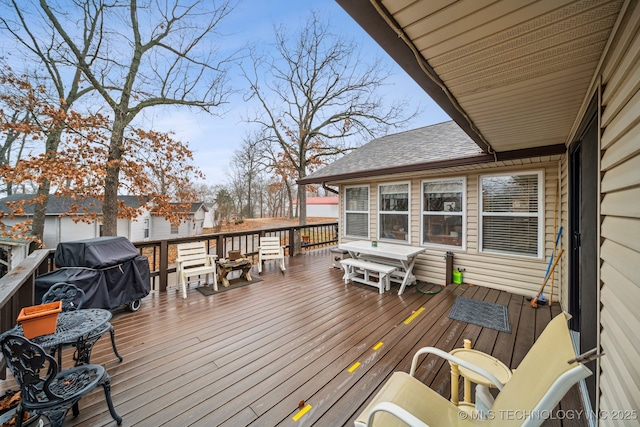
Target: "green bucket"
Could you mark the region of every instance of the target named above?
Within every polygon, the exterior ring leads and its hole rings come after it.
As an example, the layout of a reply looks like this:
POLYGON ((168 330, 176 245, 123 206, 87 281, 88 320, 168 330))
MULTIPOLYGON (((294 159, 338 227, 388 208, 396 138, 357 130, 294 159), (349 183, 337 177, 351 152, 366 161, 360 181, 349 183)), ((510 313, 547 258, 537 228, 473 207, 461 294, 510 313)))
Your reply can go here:
POLYGON ((462 271, 456 269, 454 270, 453 271, 453 283, 459 285, 463 283, 462 271))

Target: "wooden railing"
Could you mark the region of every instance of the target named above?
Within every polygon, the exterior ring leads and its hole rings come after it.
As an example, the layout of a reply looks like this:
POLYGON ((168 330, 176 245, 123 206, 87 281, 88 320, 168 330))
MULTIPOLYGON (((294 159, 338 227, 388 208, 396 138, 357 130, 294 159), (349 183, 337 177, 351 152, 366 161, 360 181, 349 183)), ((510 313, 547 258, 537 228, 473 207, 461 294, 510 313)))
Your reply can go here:
POLYGON ((0 280, 0 331, 5 331, 16 325, 16 319, 21 309, 26 306, 30 306, 34 304, 35 279, 38 275, 43 274, 53 269, 53 251, 42 249, 33 252, 16 267, 11 270, 4 276, 0 280))
POLYGON ((308 250, 335 245, 338 239, 338 222, 317 224, 241 231, 216 233, 165 240, 159 240, 134 243, 141 255, 147 256, 149 260, 153 287, 160 290, 166 290, 168 274, 175 272, 174 262, 176 253, 175 246, 180 243, 199 241, 205 241, 210 253, 216 253, 219 258, 225 258, 231 250, 238 250, 245 256, 257 259, 259 238, 265 236, 278 236, 288 255, 293 256, 308 250))
MULTIPOLYGON (((308 250, 337 244, 338 222, 320 224, 231 232, 215 233, 184 238, 139 242, 134 242, 140 253, 148 257, 153 285, 153 289, 166 290, 169 274, 175 272, 175 245, 182 242, 204 241, 211 252, 215 252, 219 258, 225 258, 230 250, 238 250, 247 257, 257 257, 260 236, 279 236, 287 254, 293 256, 308 250)), ((0 331, 4 331, 14 326, 21 307, 34 305, 35 278, 54 269, 53 250, 36 250, 13 269, 0 279, 0 331)))

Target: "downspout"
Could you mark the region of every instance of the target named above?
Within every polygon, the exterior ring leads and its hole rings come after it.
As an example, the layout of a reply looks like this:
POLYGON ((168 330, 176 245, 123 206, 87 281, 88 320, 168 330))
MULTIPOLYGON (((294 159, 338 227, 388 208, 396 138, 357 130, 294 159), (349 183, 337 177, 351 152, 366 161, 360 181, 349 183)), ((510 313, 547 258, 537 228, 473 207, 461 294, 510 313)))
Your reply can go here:
POLYGON ((322 188, 329 192, 331 192, 337 195, 339 195, 339 191, 330 187, 327 186, 325 182, 322 182, 321 187, 322 185, 322 188))

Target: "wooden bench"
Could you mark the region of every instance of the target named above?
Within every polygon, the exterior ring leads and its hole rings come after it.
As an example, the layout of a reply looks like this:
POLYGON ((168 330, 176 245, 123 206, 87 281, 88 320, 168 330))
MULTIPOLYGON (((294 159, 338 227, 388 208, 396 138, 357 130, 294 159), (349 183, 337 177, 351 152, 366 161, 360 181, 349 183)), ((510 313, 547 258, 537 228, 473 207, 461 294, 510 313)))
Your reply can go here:
POLYGON ((182 295, 185 300, 187 298, 186 285, 188 277, 205 275, 205 281, 207 285, 209 274, 213 274, 213 286, 215 291, 218 291, 216 273, 217 267, 215 261, 218 255, 209 255, 206 249, 205 242, 192 242, 192 243, 177 244, 177 272, 180 285, 182 289, 182 295))
POLYGON ((377 287, 381 295, 386 290, 390 290, 390 274, 397 270, 397 267, 354 258, 348 258, 340 261, 345 271, 343 278, 346 284, 350 281, 354 281, 377 287), (378 282, 371 280, 372 276, 377 277, 378 282))

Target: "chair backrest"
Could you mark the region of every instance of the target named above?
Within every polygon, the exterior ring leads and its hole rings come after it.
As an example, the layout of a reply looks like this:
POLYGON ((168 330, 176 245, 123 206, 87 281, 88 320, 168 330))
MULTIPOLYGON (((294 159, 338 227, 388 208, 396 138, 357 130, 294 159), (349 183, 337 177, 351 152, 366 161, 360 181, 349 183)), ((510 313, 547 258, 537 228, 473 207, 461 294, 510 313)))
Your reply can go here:
POLYGON ((62 311, 73 311, 82 308, 85 298, 85 292, 73 284, 61 282, 53 285, 42 297, 42 304, 57 301, 62 301, 62 311))
POLYGON ((198 265, 209 265, 211 258, 208 253, 205 244, 202 240, 201 242, 195 242, 179 244, 176 246, 177 254, 177 259, 181 261, 183 267, 190 267, 198 265))
POLYGON ((2 353, 7 364, 20 388, 22 399, 29 404, 38 404, 60 400, 60 397, 56 395, 50 390, 49 385, 55 377, 58 371, 58 366, 54 358, 45 352, 43 348, 23 337, 14 335, 6 335, 0 342, 2 353))
POLYGON ((527 425, 531 426, 540 425, 545 419, 529 419, 523 424, 522 417, 505 417, 499 415, 512 413, 529 414, 537 412, 548 417, 559 401, 574 384, 590 375, 591 371, 579 362, 567 363, 576 356, 567 324, 568 315, 562 313, 551 320, 515 371, 513 375, 496 398, 492 407, 496 425, 504 426, 513 425, 527 425))
POLYGON ((281 249, 280 241, 280 237, 276 236, 267 236, 265 237, 261 237, 260 240, 260 249, 263 250, 281 249))

